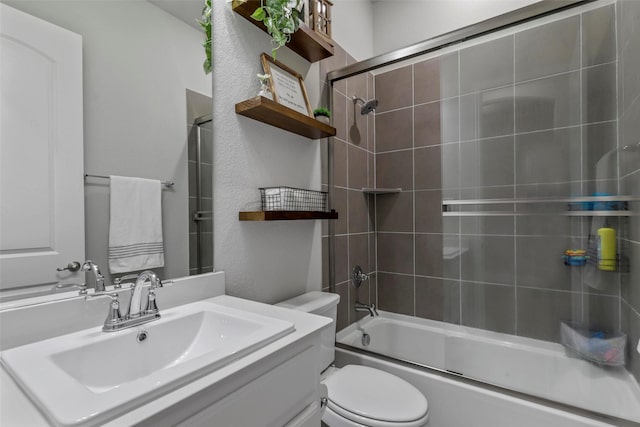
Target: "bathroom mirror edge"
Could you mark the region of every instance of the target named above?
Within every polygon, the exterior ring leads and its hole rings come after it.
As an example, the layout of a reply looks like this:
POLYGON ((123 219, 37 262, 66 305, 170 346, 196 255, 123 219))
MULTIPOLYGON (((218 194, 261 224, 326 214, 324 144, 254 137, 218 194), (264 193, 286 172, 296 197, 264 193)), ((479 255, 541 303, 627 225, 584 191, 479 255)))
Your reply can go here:
MULTIPOLYGON (((202 69, 203 52, 201 44, 203 36, 196 21, 201 10, 199 1, 180 2, 193 14, 194 25, 190 25, 164 10, 163 4, 135 1, 113 2, 100 0, 81 2, 60 0, 50 1, 24 1, 2 0, 3 4, 80 35, 82 39, 82 63, 84 174, 135 176, 176 182, 175 188, 162 193, 164 223, 165 267, 158 270, 162 278, 175 278, 195 273, 189 260, 190 244, 190 195, 188 142, 195 137, 193 118, 211 113, 211 75, 206 75, 202 69), (189 91, 200 96, 199 102, 190 104, 189 91), (209 100, 208 111, 203 111, 203 98, 209 100)), ((88 179, 81 184, 84 188, 85 222, 85 258, 94 260, 111 284, 107 258, 109 210, 109 185, 107 180, 88 179)), ((77 296, 77 290, 65 289, 56 294, 55 284, 23 287, 16 286, 0 292, 0 300, 18 300, 33 297, 33 292, 40 295, 51 294, 56 299, 77 296)), ((74 274, 74 282, 84 283, 84 274, 74 274)), ((211 165, 207 177, 211 176, 211 165)))

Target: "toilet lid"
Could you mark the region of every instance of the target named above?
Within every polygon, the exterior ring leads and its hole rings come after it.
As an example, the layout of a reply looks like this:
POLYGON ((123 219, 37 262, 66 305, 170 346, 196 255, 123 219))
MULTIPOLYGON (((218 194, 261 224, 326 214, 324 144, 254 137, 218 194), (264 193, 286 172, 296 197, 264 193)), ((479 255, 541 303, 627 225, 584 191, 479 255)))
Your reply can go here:
POLYGON ((328 377, 325 382, 329 392, 329 403, 333 403, 340 412, 346 411, 360 417, 375 420, 393 422, 409 422, 421 419, 428 413, 428 403, 423 394, 411 384, 400 378, 380 370, 360 365, 347 365, 328 377))

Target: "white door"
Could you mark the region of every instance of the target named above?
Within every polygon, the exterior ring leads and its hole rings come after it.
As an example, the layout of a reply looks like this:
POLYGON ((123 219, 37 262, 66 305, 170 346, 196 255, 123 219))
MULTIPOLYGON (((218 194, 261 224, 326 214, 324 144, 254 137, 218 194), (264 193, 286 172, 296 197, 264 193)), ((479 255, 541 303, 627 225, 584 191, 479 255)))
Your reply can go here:
POLYGON ((83 130, 82 69, 82 41, 81 36, 0 3, 0 84, 1 88, 0 133, 0 290, 28 286, 85 281, 79 273, 57 272, 56 267, 65 266, 71 261, 84 262, 83 130))

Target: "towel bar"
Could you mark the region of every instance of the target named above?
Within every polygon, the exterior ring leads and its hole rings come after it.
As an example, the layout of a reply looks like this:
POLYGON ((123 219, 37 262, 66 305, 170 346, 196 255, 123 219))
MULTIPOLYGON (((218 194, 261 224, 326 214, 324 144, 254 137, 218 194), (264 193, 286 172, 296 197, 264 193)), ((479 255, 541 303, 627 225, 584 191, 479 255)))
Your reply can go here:
MULTIPOLYGON (((84 174, 84 177, 100 178, 105 179, 109 179, 109 176, 104 175, 90 174, 84 174)), ((161 181, 161 183, 165 186, 169 188, 172 188, 175 184, 174 182, 170 181, 161 181)))

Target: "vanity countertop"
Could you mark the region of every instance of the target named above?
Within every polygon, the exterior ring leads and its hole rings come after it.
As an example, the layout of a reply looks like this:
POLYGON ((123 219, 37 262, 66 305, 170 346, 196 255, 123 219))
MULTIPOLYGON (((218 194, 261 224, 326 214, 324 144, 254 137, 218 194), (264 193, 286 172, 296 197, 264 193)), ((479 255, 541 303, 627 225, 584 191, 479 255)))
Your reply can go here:
MULTIPOLYGON (((174 405, 182 402, 199 393, 211 393, 206 390, 216 383, 215 393, 222 396, 234 390, 242 382, 250 381, 247 372, 265 362, 270 356, 298 345, 307 340, 311 341, 310 336, 328 326, 332 320, 327 318, 233 297, 222 295, 204 301, 292 322, 295 326, 294 332, 226 366, 195 380, 190 383, 126 413, 104 424, 106 426, 115 426, 132 425, 142 422, 174 405)), ((0 425, 8 427, 15 426, 28 426, 32 427, 49 426, 50 424, 2 367, 0 371, 0 425)))

